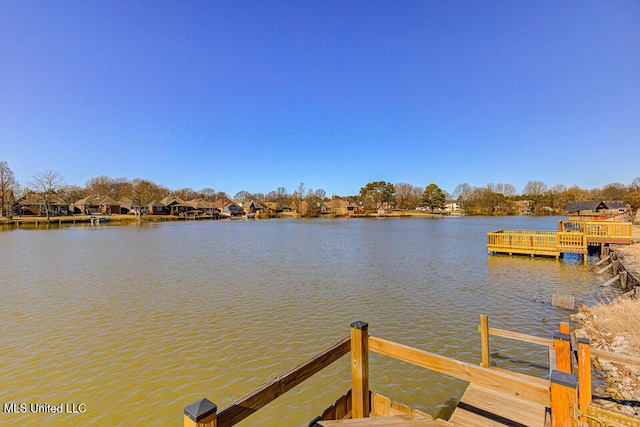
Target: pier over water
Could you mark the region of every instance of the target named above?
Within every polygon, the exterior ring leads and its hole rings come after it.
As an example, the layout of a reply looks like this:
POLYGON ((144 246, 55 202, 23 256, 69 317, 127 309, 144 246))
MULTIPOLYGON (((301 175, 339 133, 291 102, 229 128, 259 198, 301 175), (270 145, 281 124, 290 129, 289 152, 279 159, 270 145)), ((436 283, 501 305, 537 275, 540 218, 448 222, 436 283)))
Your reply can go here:
POLYGON ((603 247, 610 244, 633 244, 632 233, 632 224, 628 222, 612 221, 589 221, 559 220, 558 225, 558 230, 518 230, 504 229, 488 233, 488 250, 489 254, 499 253, 551 256, 558 258, 567 253, 587 255, 590 247, 595 249, 600 248, 600 252, 603 247))

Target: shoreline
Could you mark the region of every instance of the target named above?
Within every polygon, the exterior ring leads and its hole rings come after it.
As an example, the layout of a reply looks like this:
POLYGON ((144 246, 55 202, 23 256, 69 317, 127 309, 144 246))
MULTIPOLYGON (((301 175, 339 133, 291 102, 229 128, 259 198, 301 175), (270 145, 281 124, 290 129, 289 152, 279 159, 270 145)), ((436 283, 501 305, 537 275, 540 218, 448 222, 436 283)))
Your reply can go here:
MULTIPOLYGON (((570 315, 571 320, 577 324, 576 334, 590 339, 593 347, 611 352, 640 358, 640 298, 638 298, 638 287, 635 287, 635 297, 621 295, 612 301, 602 303, 592 307, 580 307, 575 314, 570 315)), ((592 365, 594 372, 598 372, 602 384, 594 387, 593 402, 607 409, 634 416, 640 416, 640 369, 600 360, 596 357, 592 357, 592 365)), ((617 254, 622 268, 626 270, 630 276, 634 276, 636 281, 640 278, 640 225, 633 225, 634 244, 630 245, 612 245, 610 250, 617 254)))

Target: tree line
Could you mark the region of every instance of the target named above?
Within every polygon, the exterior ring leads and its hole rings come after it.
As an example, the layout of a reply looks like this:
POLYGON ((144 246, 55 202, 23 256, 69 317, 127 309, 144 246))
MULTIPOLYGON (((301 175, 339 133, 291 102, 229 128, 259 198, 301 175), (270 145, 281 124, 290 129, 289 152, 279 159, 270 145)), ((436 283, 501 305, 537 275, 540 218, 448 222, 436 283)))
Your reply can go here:
POLYGON ((610 183, 601 188, 583 189, 575 185, 570 187, 560 184, 549 187, 542 181, 529 181, 520 194, 511 183, 490 183, 483 187, 474 187, 467 183, 459 184, 450 195, 433 182, 424 187, 403 183, 394 184, 384 181, 370 182, 363 186, 357 194, 345 196, 328 196, 325 190, 307 188, 303 182, 290 194, 284 186, 267 193, 252 193, 244 190, 232 195, 206 187, 198 191, 187 187, 173 190, 145 179, 112 178, 102 175, 90 179, 82 186, 67 184, 60 173, 49 170, 38 173, 24 185, 20 184, 6 161, 0 161, 0 216, 10 216, 13 208, 21 199, 35 196, 45 204, 48 213, 50 203, 56 199, 71 204, 91 195, 107 196, 117 200, 130 199, 135 205, 144 206, 167 197, 175 197, 186 201, 197 199, 213 202, 219 200, 253 200, 259 203, 274 203, 283 207, 289 207, 302 214, 310 216, 319 216, 321 204, 335 198, 343 198, 351 200, 366 210, 374 210, 380 208, 414 209, 418 208, 441 209, 448 203, 456 203, 465 213, 481 215, 511 215, 516 213, 516 201, 528 200, 533 214, 538 215, 561 213, 569 202, 595 200, 617 201, 629 204, 635 214, 640 204, 640 176, 627 185, 620 183, 610 183))

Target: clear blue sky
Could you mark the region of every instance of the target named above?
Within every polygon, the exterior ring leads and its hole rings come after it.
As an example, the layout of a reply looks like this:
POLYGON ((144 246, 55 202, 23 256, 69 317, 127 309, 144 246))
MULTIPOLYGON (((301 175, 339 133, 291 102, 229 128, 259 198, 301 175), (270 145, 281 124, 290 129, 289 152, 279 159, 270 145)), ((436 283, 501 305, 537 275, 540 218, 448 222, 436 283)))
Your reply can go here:
POLYGON ((327 194, 352 195, 368 182, 380 180, 426 186, 433 181, 449 193, 459 184, 511 183, 521 191, 528 180, 595 188, 617 181, 627 185, 640 174, 640 1, 326 1, 54 1, 0 0, 0 160, 5 160, 22 184, 44 169, 59 172, 69 184, 83 185, 94 176, 145 178, 172 189, 209 187, 232 195, 241 190, 265 193, 285 186, 290 193, 303 181, 307 188, 326 190, 327 194))

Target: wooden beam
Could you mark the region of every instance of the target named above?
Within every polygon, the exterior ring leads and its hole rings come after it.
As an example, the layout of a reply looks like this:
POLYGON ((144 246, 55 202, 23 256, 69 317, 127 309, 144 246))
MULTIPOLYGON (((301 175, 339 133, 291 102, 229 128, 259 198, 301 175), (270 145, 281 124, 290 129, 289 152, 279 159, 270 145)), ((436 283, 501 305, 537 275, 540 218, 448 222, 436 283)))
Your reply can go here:
POLYGON ((631 367, 640 368, 640 358, 610 352, 599 349, 593 348, 592 347, 591 352, 592 355, 604 360, 615 363, 626 365, 631 367))
POLYGON ((578 392, 580 415, 580 421, 586 425, 587 421, 587 414, 588 406, 591 402, 592 396, 591 358, 590 345, 590 340, 585 338, 578 338, 578 392))
POLYGON ((370 409, 369 382, 369 355, 368 323, 364 322, 358 321, 351 324, 351 364, 352 386, 352 418, 364 418, 369 417, 370 409))
POLYGON ((489 336, 489 324, 487 315, 481 314, 480 317, 480 324, 479 329, 481 336, 481 366, 485 368, 490 368, 490 359, 489 336))
POLYGON ((218 414, 218 427, 228 427, 236 424, 296 386, 339 359, 350 351, 351 345, 351 338, 347 337, 326 350, 287 372, 279 376, 224 408, 218 414))
POLYGON ((601 285, 601 287, 605 287, 609 285, 610 285, 616 281, 620 279, 620 274, 618 274, 607 281, 601 285))
POLYGON ((551 427, 578 427, 577 410, 577 376, 559 371, 553 371, 551 377, 551 427))
POLYGON ((531 335, 508 331, 500 329, 489 327, 489 334, 494 336, 498 336, 515 340, 548 347, 548 346, 553 344, 553 340, 548 338, 544 338, 531 335))
POLYGON ((469 363, 460 361, 403 345, 380 338, 369 336, 369 351, 381 354, 463 380, 499 390, 507 394, 517 395, 521 398, 544 405, 549 407, 549 389, 538 382, 528 380, 520 376, 516 377, 503 372, 485 368, 469 363))
POLYGON ((556 356, 556 366, 551 368, 566 373, 572 373, 571 354, 571 342, 570 335, 562 332, 554 333, 554 343, 553 345, 556 356))
POLYGON ((613 263, 612 263, 610 264, 609 264, 603 268, 596 272, 596 274, 600 274, 604 272, 613 267, 613 263))
POLYGON ((610 259, 610 255, 607 255, 607 256, 603 258, 599 261, 596 264, 595 262, 595 266, 598 266, 602 264, 610 259))

